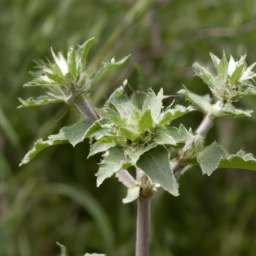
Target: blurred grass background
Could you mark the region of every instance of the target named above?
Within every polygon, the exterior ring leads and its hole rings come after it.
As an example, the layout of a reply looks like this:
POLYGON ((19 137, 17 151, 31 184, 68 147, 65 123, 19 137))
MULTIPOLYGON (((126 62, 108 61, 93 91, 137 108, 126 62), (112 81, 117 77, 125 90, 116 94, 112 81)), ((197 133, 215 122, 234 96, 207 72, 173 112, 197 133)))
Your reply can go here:
MULTIPOLYGON (((81 43, 93 36, 97 38, 97 43, 90 52, 89 59, 92 68, 113 57, 119 59, 131 53, 131 58, 121 67, 111 73, 95 90, 93 96, 94 103, 100 107, 111 92, 115 88, 127 77, 133 89, 144 89, 150 86, 157 91, 163 86, 167 95, 175 94, 184 84, 189 89, 200 94, 210 93, 205 85, 193 75, 191 67, 195 60, 211 66, 209 52, 220 56, 223 50, 239 58, 241 54, 248 54, 247 60, 249 64, 256 61, 256 0, 198 0, 194 1, 148 0, 1 0, 0 5, 0 205, 0 256, 6 256, 59 255, 59 249, 55 242, 57 241, 67 246, 69 255, 82 255, 86 252, 103 252, 111 256, 129 256, 134 254, 136 211, 136 204, 123 205, 121 200, 126 194, 125 189, 113 178, 108 180, 99 188, 95 187, 95 177, 97 156, 85 161, 88 153, 88 143, 84 142, 73 148, 69 145, 56 146, 42 152, 28 165, 18 167, 20 160, 36 140, 57 132, 61 127, 74 122, 74 113, 65 106, 60 104, 17 110, 18 97, 24 98, 40 94, 39 88, 23 89, 22 85, 31 79, 27 72, 35 66, 32 60, 50 58, 50 45, 56 51, 65 50, 72 44, 81 43), (150 83, 139 74, 134 64, 140 65, 150 83)), ((151 246, 152 256, 218 255, 223 256, 255 255, 256 237, 256 173, 245 170, 218 170, 210 177, 202 176, 199 168, 194 167, 180 179, 180 196, 175 198, 163 192, 158 193, 152 200, 152 239, 151 246)), ((256 155, 255 136, 256 114, 250 119, 233 119, 218 120, 207 139, 207 144, 215 139, 231 153, 235 153, 241 148, 256 155)), ((174 126, 183 121, 187 127, 196 128, 203 116, 199 113, 192 113, 174 122, 174 126)), ((256 109, 255 100, 252 96, 238 102, 238 107, 256 109)), ((178 97, 177 102, 183 102, 178 97)))

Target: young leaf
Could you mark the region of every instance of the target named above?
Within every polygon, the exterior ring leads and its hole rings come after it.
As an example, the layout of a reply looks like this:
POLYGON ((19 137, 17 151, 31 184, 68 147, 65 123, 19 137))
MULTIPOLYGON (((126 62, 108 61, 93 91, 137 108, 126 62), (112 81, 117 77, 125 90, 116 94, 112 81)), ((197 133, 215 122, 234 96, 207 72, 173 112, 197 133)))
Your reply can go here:
POLYGON ((140 192, 140 187, 139 185, 135 185, 129 188, 128 189, 126 198, 125 198, 122 200, 124 204, 129 203, 136 200, 139 196, 140 192))
POLYGON ((218 168, 218 164, 221 158, 224 157, 225 157, 226 153, 225 153, 224 149, 215 142, 213 142, 210 146, 206 147, 203 151, 198 154, 197 160, 202 170, 203 174, 208 174, 206 175, 210 176, 214 170, 218 168))
POLYGON ((118 62, 112 61, 107 62, 103 64, 103 67, 98 70, 94 75, 90 83, 90 87, 86 89, 88 89, 88 91, 92 91, 97 84, 105 77, 108 72, 114 68, 119 66, 123 64, 128 58, 130 56, 127 56, 125 57, 119 61, 118 62))
POLYGON ((45 104, 59 103, 64 101, 57 99, 55 99, 47 95, 42 95, 44 96, 35 97, 31 97, 26 100, 24 100, 20 98, 18 98, 22 105, 18 106, 18 108, 34 106, 47 105, 45 104))
POLYGON ((98 144, 96 143, 92 145, 90 149, 90 152, 87 158, 89 158, 91 156, 100 152, 102 152, 106 151, 110 148, 116 146, 116 144, 114 143, 100 143, 98 144))
POLYGON ((208 85, 212 91, 215 86, 215 79, 213 74, 207 69, 203 67, 197 63, 194 63, 192 67, 193 67, 195 74, 202 79, 204 83, 208 85))
POLYGON ((80 142, 82 142, 84 139, 85 135, 91 124, 90 120, 86 119, 86 120, 78 122, 68 127, 63 127, 58 134, 54 135, 50 135, 48 138, 51 140, 56 141, 60 140, 62 141, 66 141, 70 142, 73 146, 73 147, 80 142))
POLYGON ((97 136, 102 135, 112 134, 111 128, 112 124, 113 124, 111 120, 107 118, 103 118, 99 120, 94 122, 88 130, 87 130, 85 134, 85 138, 93 137, 97 136))
POLYGON ((139 138, 140 134, 131 130, 127 128, 119 128, 119 130, 123 136, 132 141, 133 142, 139 138))
POLYGON ((57 144, 61 144, 65 143, 65 141, 57 140, 48 140, 46 141, 38 140, 34 145, 32 149, 25 155, 21 162, 19 166, 21 166, 28 163, 30 161, 41 151, 46 148, 50 146, 57 145, 57 144))
POLYGON ((203 112, 206 114, 208 114, 211 110, 212 106, 211 105, 211 99, 209 95, 201 96, 198 95, 191 92, 184 87, 186 89, 183 89, 177 92, 178 94, 182 96, 187 100, 193 104, 193 105, 197 107, 203 112))
POLYGON ((168 128, 166 127, 158 127, 155 133, 154 142, 155 142, 160 145, 174 145, 175 147, 176 143, 176 142, 172 136, 171 137, 168 131, 168 128))
POLYGON ((125 169, 131 166, 131 164, 126 162, 125 156, 122 147, 118 146, 111 148, 107 151, 109 153, 108 154, 99 165, 99 170, 96 175, 97 177, 97 186, 100 186, 105 179, 110 177, 122 169, 125 169))
POLYGON ((76 52, 74 48, 72 47, 70 47, 68 53, 67 58, 68 56, 68 69, 70 73, 73 77, 75 80, 77 76, 76 61, 76 52))
POLYGON ((170 158, 168 151, 163 147, 161 146, 157 146, 159 147, 154 148, 149 151, 144 153, 137 162, 137 167, 138 167, 146 173, 152 181, 154 183, 158 183, 166 190, 170 193, 175 196, 179 195, 177 182, 171 170, 170 162, 169 158, 170 158))
POLYGON ((151 114, 151 110, 149 109, 147 110, 146 110, 140 119, 138 125, 138 131, 139 133, 148 129, 152 128, 153 126, 153 120, 151 114))
MULTIPOLYGON (((93 44, 96 40, 95 38, 90 38, 92 39, 87 40, 83 45, 79 46, 80 52, 80 54, 77 54, 77 60, 76 60, 78 67, 82 70, 86 69, 85 68, 87 56, 90 49, 93 44)), ((78 71, 78 68, 77 69, 78 71)))
POLYGON ((190 112, 196 110, 191 106, 185 107, 180 105, 176 105, 173 109, 169 109, 163 113, 161 113, 158 119, 158 126, 162 126, 175 119, 190 112))
POLYGON ((216 111, 211 113, 211 116, 218 118, 225 117, 251 117, 251 114, 254 112, 251 110, 241 110, 236 108, 231 104, 233 103, 228 102, 220 109, 222 110, 216 111))
POLYGON ((186 128, 182 125, 180 125, 179 129, 178 129, 174 127, 158 127, 155 134, 154 141, 159 144, 166 145, 175 145, 179 143, 185 143, 189 136, 194 136, 188 132, 186 128))
POLYGON ((135 115, 136 112, 139 111, 128 96, 124 94, 124 86, 120 86, 113 92, 107 101, 104 106, 104 108, 111 108, 111 105, 113 105, 118 112, 122 118, 128 118, 128 117, 134 120, 136 120, 135 115))
POLYGON ((255 157, 251 154, 247 154, 242 150, 240 150, 237 154, 233 155, 231 155, 227 158, 221 158, 218 164, 218 168, 236 168, 247 169, 256 171, 256 161, 255 157))
POLYGON ((153 91, 152 91, 149 93, 147 95, 144 101, 142 108, 142 112, 143 114, 149 109, 151 110, 151 114, 152 118, 156 124, 158 120, 158 116, 160 115, 162 107, 162 101, 164 98, 163 93, 163 89, 161 89, 158 94, 157 97, 153 91))
POLYGON ((153 148, 154 148, 159 144, 155 143, 152 143, 146 146, 147 147, 143 146, 140 146, 137 150, 133 151, 128 149, 125 150, 125 154, 129 156, 133 165, 136 165, 136 163, 140 157, 141 155, 150 150, 153 148))
POLYGON ((230 79, 230 83, 233 85, 237 83, 243 72, 244 67, 245 63, 243 63, 237 67, 232 75, 230 79))

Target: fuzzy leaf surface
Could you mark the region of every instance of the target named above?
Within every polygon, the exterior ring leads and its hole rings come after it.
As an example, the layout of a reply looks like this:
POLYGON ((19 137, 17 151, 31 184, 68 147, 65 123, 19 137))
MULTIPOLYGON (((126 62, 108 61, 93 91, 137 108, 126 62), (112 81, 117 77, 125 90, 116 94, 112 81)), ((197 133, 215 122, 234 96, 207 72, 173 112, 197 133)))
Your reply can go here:
POLYGON ((158 127, 156 131, 154 140, 156 143, 164 145, 164 144, 175 145, 179 143, 185 143, 188 138, 190 135, 186 128, 182 125, 180 125, 179 129, 178 129, 174 127, 158 127))
POLYGON ((158 124, 158 116, 160 115, 162 107, 162 101, 164 98, 163 94, 163 90, 161 87, 161 89, 157 95, 152 91, 149 93, 147 95, 144 101, 142 108, 142 113, 144 114, 149 108, 151 111, 152 118, 156 124, 157 122, 158 124))
POLYGON ((178 185, 176 180, 171 169, 169 157, 170 157, 168 152, 164 147, 160 146, 157 147, 152 149, 151 150, 144 153, 137 162, 137 167, 138 167, 146 173, 152 181, 154 183, 158 183, 167 191, 171 194, 175 196, 179 195, 178 189, 178 185))
POLYGON ((97 40, 94 38, 90 38, 92 39, 87 40, 83 45, 79 46, 80 54, 77 55, 77 61, 76 59, 78 70, 78 68, 82 68, 80 69, 83 70, 85 68, 87 56, 91 47, 94 43, 97 40))
POLYGON ((151 110, 149 109, 147 110, 146 110, 140 119, 138 125, 138 131, 139 133, 148 129, 152 128, 153 126, 153 121, 151 113, 151 110))
POLYGON ((251 154, 247 154, 242 150, 241 150, 236 154, 231 155, 227 158, 221 158, 218 164, 218 168, 236 168, 247 169, 256 171, 256 161, 255 157, 251 154))
POLYGON ((124 94, 124 86, 120 86, 113 92, 107 101, 104 106, 104 108, 110 108, 112 104, 118 112, 122 118, 124 118, 128 117, 134 120, 135 119, 135 114, 138 110, 139 111, 128 96, 124 94))
POLYGON ((212 173, 212 172, 218 168, 219 162, 222 157, 225 157, 226 154, 223 148, 215 142, 212 143, 212 144, 207 147, 201 152, 199 154, 197 158, 197 160, 202 170, 203 174, 207 174, 209 177, 212 173))
POLYGON ((122 200, 124 204, 129 203, 133 201, 137 200, 138 196, 139 198, 140 191, 140 187, 139 185, 135 185, 133 186, 129 188, 128 188, 127 192, 127 196, 122 200))
POLYGON ((99 165, 99 170, 96 175, 97 177, 97 186, 100 186, 105 179, 110 177, 114 174, 121 170, 121 169, 125 169, 131 166, 131 164, 126 162, 125 156, 122 147, 116 146, 118 147, 111 148, 108 150, 108 154, 99 165))
POLYGON ((185 88, 177 92, 178 94, 182 96, 191 103, 198 108, 203 112, 206 114, 210 112, 212 107, 211 104, 211 99, 209 95, 201 96, 198 95, 191 92, 185 88))
POLYGON ((67 141, 74 146, 80 142, 82 142, 88 129, 90 128, 91 124, 90 120, 86 119, 86 120, 78 122, 72 125, 67 127, 63 127, 58 134, 54 135, 50 135, 49 138, 51 140, 56 141, 58 140, 67 141))
POLYGON ((141 155, 150 150, 153 148, 154 148, 159 144, 155 143, 152 143, 146 146, 142 146, 138 148, 138 149, 134 151, 127 149, 125 150, 125 154, 127 154, 130 158, 133 165, 136 165, 136 163, 140 157, 141 155))
POLYGON ((165 112, 160 115, 158 119, 158 126, 162 126, 166 124, 172 120, 173 120, 190 112, 196 110, 191 106, 185 107, 180 105, 176 105, 173 109, 169 109, 165 112))
POLYGON ((98 83, 106 76, 108 72, 112 70, 112 69, 121 65, 127 60, 129 56, 127 56, 125 57, 119 61, 115 62, 116 61, 112 62, 110 61, 103 64, 103 67, 98 70, 94 75, 90 83, 90 86, 89 91, 92 91, 97 84, 98 83))
POLYGON ((243 110, 235 108, 232 104, 233 103, 228 102, 222 107, 220 111, 216 111, 211 113, 211 116, 218 118, 227 117, 251 117, 251 116, 253 112, 252 110, 243 110))
POLYGON ((61 100, 52 98, 52 97, 45 95, 43 96, 35 97, 31 97, 26 100, 19 98, 19 101, 23 104, 18 107, 18 108, 34 106, 47 105, 45 104, 59 103, 64 102, 61 100))
POLYGON ((93 155, 97 154, 97 153, 106 151, 110 148, 116 146, 116 144, 114 143, 96 143, 92 145, 90 149, 90 152, 87 158, 88 158, 93 155))
POLYGON ((30 161, 41 151, 46 148, 50 146, 57 145, 57 144, 61 144, 65 143, 64 141, 56 140, 55 141, 51 140, 44 141, 40 140, 39 139, 36 143, 35 141, 33 148, 30 150, 28 152, 24 157, 21 162, 19 166, 21 166, 28 163, 30 161))

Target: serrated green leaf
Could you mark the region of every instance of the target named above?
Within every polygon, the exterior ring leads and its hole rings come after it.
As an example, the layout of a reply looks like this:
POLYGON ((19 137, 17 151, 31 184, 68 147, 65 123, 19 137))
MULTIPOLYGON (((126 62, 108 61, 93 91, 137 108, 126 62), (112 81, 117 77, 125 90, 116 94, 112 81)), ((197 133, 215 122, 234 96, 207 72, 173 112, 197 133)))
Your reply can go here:
POLYGON ((133 201, 137 200, 140 194, 140 187, 139 185, 135 185, 133 186, 129 188, 128 187, 127 196, 122 200, 124 204, 129 203, 133 201))
POLYGON ((50 69, 49 72, 45 71, 45 75, 50 79, 54 81, 55 83, 60 84, 65 84, 65 80, 62 78, 63 76, 61 77, 54 73, 53 73, 50 69))
POLYGON ((152 181, 154 183, 158 183, 166 190, 170 193, 175 196, 179 195, 178 189, 178 185, 176 180, 171 169, 169 157, 170 157, 168 152, 164 147, 160 146, 157 147, 152 149, 151 150, 144 153, 137 162, 137 167, 138 167, 146 173, 152 181))
POLYGON ((227 117, 251 117, 251 114, 254 112, 251 110, 243 110, 235 108, 232 104, 233 103, 228 102, 220 109, 222 110, 217 111, 213 111, 211 114, 211 116, 218 118, 227 117))
POLYGON ((86 130, 85 138, 93 137, 101 135, 104 136, 112 133, 111 129, 110 129, 113 123, 112 122, 112 121, 106 118, 102 118, 102 119, 95 121, 87 131, 86 130))
POLYGON ((53 79, 48 78, 48 76, 44 75, 42 75, 23 85, 23 87, 41 86, 48 86, 52 85, 53 86, 58 84, 57 82, 52 80, 53 79))
POLYGON ((72 47, 70 47, 68 53, 67 57, 68 67, 69 72, 73 77, 75 80, 77 76, 77 72, 76 57, 76 52, 74 48, 72 47))
POLYGON ((104 110, 105 116, 109 119, 115 124, 119 127, 126 127, 127 125, 127 120, 122 118, 119 114, 119 113, 114 110, 110 108, 105 108, 104 110))
POLYGON ((110 108, 112 104, 118 112, 122 118, 127 118, 127 117, 135 121, 136 120, 135 113, 140 111, 138 109, 137 107, 136 107, 128 96, 124 94, 124 86, 120 86, 113 92, 107 101, 104 106, 104 108, 110 108))
POLYGON ((18 98, 22 105, 18 106, 18 108, 34 106, 47 105, 45 104, 60 103, 64 101, 57 99, 55 99, 47 95, 42 95, 44 96, 35 97, 31 97, 26 100, 24 100, 20 98, 18 98))
POLYGON ((129 56, 124 57, 124 58, 117 62, 113 61, 113 62, 111 61, 104 63, 102 68, 99 69, 94 75, 90 83, 90 88, 86 88, 89 90, 87 91, 92 91, 97 84, 105 77, 108 72, 114 68, 119 66, 123 64, 128 58, 129 56))
POLYGON ((165 127, 167 126, 161 127, 157 127, 155 135, 154 140, 157 144, 168 145, 174 145, 174 146, 179 143, 185 143, 187 139, 193 135, 189 133, 185 127, 181 124, 179 128, 180 129, 178 129, 174 127, 165 127))
POLYGON ((133 142, 137 140, 139 138, 140 134, 131 130, 132 129, 124 128, 120 128, 118 129, 122 135, 133 142))
POLYGON ((191 92, 184 87, 186 89, 183 89, 177 92, 178 94, 182 96, 187 100, 193 104, 193 105, 197 107, 205 113, 208 114, 211 110, 212 106, 211 105, 211 99, 209 95, 201 96, 198 95, 191 92))
MULTIPOLYGON (((98 139, 95 143, 97 144, 106 143, 113 143, 123 146, 127 145, 126 144, 126 143, 123 138, 119 136, 106 134, 102 138, 98 139)), ((102 130, 100 134, 101 136, 102 134, 102 130)))
POLYGON ((222 61, 216 56, 212 53, 210 53, 210 55, 214 64, 216 70, 218 71, 220 62, 222 61))
POLYGON ((231 155, 227 158, 221 158, 218 164, 218 168, 236 168, 247 169, 256 171, 256 161, 255 157, 251 154, 247 154, 242 150, 241 150, 236 154, 231 155))
POLYGON ((34 144, 33 148, 29 151, 28 152, 24 157, 21 162, 19 166, 21 166, 28 163, 30 161, 41 151, 46 148, 50 146, 57 145, 57 144, 61 144, 65 143, 65 141, 57 140, 59 141, 55 140, 56 141, 51 140, 43 141, 41 139, 34 143, 34 144))
POLYGON ((80 142, 82 142, 88 129, 90 128, 91 124, 90 120, 86 119, 86 120, 78 122, 72 125, 67 127, 63 127, 58 134, 54 135, 50 135, 48 138, 51 140, 55 141, 59 140, 66 141, 70 142, 73 146, 73 147, 80 142))
POLYGON ((193 66, 192 65, 194 71, 196 75, 202 79, 204 83, 208 85, 212 91, 215 86, 215 78, 213 74, 207 69, 203 67, 199 64, 198 63, 194 63, 193 66))
POLYGON ((220 78, 224 80, 225 80, 228 74, 228 68, 229 64, 227 59, 226 56, 225 52, 223 52, 223 56, 219 65, 218 66, 217 72, 218 72, 220 78))
POLYGON ((100 186, 105 179, 110 177, 122 169, 125 169, 131 166, 131 164, 126 162, 126 161, 123 148, 119 146, 115 146, 117 147, 111 148, 108 150, 108 154, 99 165, 99 170, 96 175, 97 177, 97 186, 100 186))
POLYGON ((152 118, 153 119, 155 123, 157 123, 159 115, 160 115, 162 107, 162 101, 165 97, 163 95, 163 90, 161 87, 161 89, 158 94, 159 95, 154 95, 156 94, 152 91, 148 93, 143 103, 142 110, 143 115, 149 108, 151 110, 151 114, 152 118))
POLYGON ((167 127, 158 127, 155 133, 154 142, 155 142, 160 145, 174 145, 175 147, 176 143, 176 142, 173 137, 169 134, 168 129, 167 127))
POLYGON ((237 67, 233 73, 230 79, 230 83, 233 85, 237 83, 243 72, 243 71, 245 64, 246 63, 243 63, 237 67))
POLYGON ((127 149, 125 150, 125 154, 129 156, 133 165, 136 165, 136 163, 140 157, 141 155, 150 150, 153 148, 154 148, 159 144, 155 143, 152 143, 146 146, 140 146, 138 149, 134 150, 127 149))
POLYGON ((79 46, 80 54, 77 54, 77 61, 76 59, 77 65, 77 71, 79 67, 82 70, 86 69, 85 68, 87 56, 91 47, 96 40, 95 38, 90 38, 92 39, 87 40, 83 45, 79 46))
POLYGON ((148 129, 152 128, 153 126, 153 120, 151 114, 151 110, 149 109, 147 110, 146 110, 140 119, 138 125, 138 131, 139 133, 148 129))
POLYGON ((172 120, 173 120, 190 112, 196 110, 191 106, 185 107, 180 105, 176 105, 174 108, 170 109, 169 109, 163 113, 161 113, 158 119, 158 126, 162 126, 166 124, 172 120))
POLYGON ((212 172, 218 168, 218 164, 221 158, 224 157, 225 157, 226 154, 223 148, 215 142, 213 142, 210 146, 206 147, 203 151, 198 154, 197 160, 202 170, 203 174, 207 174, 209 177, 212 173, 212 172))
POLYGON ((97 154, 97 153, 106 151, 110 148, 116 146, 116 144, 114 143, 100 143, 98 144, 97 143, 93 144, 90 148, 90 152, 87 158, 88 158, 93 155, 97 154))

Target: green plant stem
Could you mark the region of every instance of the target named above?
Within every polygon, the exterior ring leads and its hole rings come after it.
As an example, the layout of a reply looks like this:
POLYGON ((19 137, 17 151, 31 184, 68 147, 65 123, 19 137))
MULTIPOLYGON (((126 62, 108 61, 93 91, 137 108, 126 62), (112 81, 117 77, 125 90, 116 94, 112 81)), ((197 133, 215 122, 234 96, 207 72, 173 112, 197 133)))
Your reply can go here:
POLYGON ((137 207, 138 205, 137 212, 137 223, 136 244, 136 256, 149 256, 150 254, 149 252, 150 246, 150 205, 151 197, 144 197, 140 196, 137 201, 137 207))
POLYGON ((90 104, 85 97, 81 96, 74 102, 75 107, 87 118, 93 123, 94 122, 97 120, 98 120, 98 118, 90 104))

